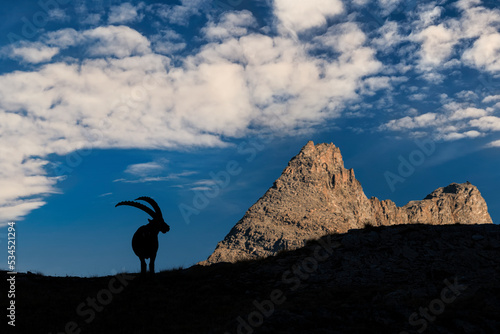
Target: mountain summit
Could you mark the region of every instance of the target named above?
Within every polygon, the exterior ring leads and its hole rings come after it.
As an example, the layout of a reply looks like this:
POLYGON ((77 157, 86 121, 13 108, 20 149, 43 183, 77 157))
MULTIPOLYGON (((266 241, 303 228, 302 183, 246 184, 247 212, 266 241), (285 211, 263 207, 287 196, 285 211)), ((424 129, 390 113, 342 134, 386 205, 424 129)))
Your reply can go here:
POLYGON ((361 184, 355 177, 353 169, 345 169, 340 149, 333 144, 315 144, 310 140, 290 162, 273 185, 245 214, 217 246, 214 252, 207 260, 200 263, 205 265, 221 262, 234 262, 244 259, 253 259, 277 254, 281 250, 296 249, 303 246, 307 240, 333 233, 344 233, 351 229, 361 228, 368 224, 376 226, 419 223, 436 225, 455 224, 479 224, 492 223, 485 201, 476 187, 468 182, 461 184, 453 183, 445 187, 439 188, 419 201, 411 201, 403 207, 398 207, 390 200, 381 201, 374 197, 368 199, 364 193, 361 184))

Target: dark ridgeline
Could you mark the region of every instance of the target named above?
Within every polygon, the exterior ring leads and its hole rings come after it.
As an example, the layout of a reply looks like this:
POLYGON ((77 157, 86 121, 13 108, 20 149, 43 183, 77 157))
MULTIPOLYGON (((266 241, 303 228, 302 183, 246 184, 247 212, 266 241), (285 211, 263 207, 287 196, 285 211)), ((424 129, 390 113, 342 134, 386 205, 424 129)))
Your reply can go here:
POLYGON ((307 243, 305 247, 263 259, 233 263, 221 263, 160 272, 148 284, 132 279, 133 275, 81 278, 18 274, 16 284, 17 312, 16 333, 118 333, 122 334, 143 333, 257 334, 262 333, 331 333, 335 334, 358 333, 439 333, 500 333, 500 255, 500 226, 493 224, 471 225, 418 225, 408 224, 351 230, 347 233, 329 235, 307 243), (71 321, 82 331, 65 331, 65 325, 71 321), (111 291, 112 297, 108 299, 105 290, 111 291))
POLYGON ((150 259, 149 267, 150 275, 153 276, 155 271, 154 264, 158 248, 158 232, 167 233, 170 229, 169 225, 164 222, 161 210, 156 201, 149 197, 144 196, 136 199, 137 200, 142 200, 148 203, 153 207, 154 211, 143 204, 132 201, 123 201, 118 203, 115 207, 125 205, 138 208, 149 214, 153 219, 148 219, 149 223, 138 228, 132 239, 132 247, 135 254, 139 257, 141 264, 141 275, 145 276, 147 269, 145 259, 150 259))

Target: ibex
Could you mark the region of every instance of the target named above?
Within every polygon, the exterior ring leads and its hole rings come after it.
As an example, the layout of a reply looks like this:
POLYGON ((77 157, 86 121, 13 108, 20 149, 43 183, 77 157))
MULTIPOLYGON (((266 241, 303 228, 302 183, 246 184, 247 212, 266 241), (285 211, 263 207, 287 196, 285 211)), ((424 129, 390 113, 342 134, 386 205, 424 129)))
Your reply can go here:
POLYGON ((145 205, 134 201, 122 201, 115 205, 115 207, 122 205, 132 206, 141 209, 150 215, 153 219, 148 219, 149 223, 138 228, 138 229, 133 236, 132 241, 132 247, 135 254, 139 257, 141 264, 141 275, 145 276, 147 269, 145 259, 150 259, 149 268, 150 275, 154 275, 154 264, 158 248, 158 232, 167 233, 170 229, 169 225, 165 223, 160 209, 157 203, 152 198, 143 196, 136 199, 144 201, 150 204, 154 210, 154 211, 145 205))

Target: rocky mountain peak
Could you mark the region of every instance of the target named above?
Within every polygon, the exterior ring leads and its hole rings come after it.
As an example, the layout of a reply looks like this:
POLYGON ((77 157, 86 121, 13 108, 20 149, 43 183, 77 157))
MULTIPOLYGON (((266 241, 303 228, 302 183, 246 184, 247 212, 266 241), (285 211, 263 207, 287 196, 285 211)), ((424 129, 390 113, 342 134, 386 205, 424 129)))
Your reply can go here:
POLYGON ((331 233, 344 233, 353 228, 361 228, 367 223, 375 226, 418 223, 438 225, 459 223, 464 224, 475 224, 492 223, 486 204, 477 188, 468 182, 463 184, 454 183, 437 189, 420 201, 412 201, 402 207, 398 207, 390 200, 381 201, 374 197, 368 200, 352 169, 345 169, 340 149, 332 143, 315 144, 310 140, 296 156, 292 158, 280 176, 273 185, 246 213, 223 240, 219 242, 213 254, 201 264, 210 264, 220 262, 233 262, 243 259, 271 256, 284 249, 296 249, 303 246, 307 240, 318 238, 331 233))
POLYGON ((323 143, 316 145, 310 140, 301 150, 297 156, 296 156, 290 161, 289 166, 296 166, 301 164, 307 167, 311 167, 309 171, 310 173, 329 171, 337 171, 344 168, 344 164, 341 153, 339 148, 332 143, 329 144, 323 143))

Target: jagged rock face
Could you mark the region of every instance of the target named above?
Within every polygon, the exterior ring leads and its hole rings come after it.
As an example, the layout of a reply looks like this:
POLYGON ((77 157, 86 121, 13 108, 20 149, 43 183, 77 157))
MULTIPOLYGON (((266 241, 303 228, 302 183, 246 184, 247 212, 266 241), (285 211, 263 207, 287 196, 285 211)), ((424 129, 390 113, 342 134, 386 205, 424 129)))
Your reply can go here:
POLYGON ((210 264, 220 262, 233 262, 244 259, 266 257, 285 249, 295 249, 303 246, 308 239, 315 239, 330 233, 345 233, 350 229, 363 227, 366 223, 378 226, 413 223, 434 224, 477 224, 492 223, 486 204, 478 189, 469 183, 459 184, 454 183, 446 187, 437 189, 421 201, 412 201, 402 207, 397 207, 394 202, 387 200, 379 201, 376 197, 367 198, 352 169, 345 169, 340 149, 332 144, 321 144, 315 145, 311 140, 291 161, 274 184, 246 213, 223 240, 219 242, 213 254, 200 264, 210 264))
POLYGON ((420 201, 412 201, 400 208, 396 207, 395 203, 389 200, 380 201, 375 197, 371 199, 375 222, 376 225, 414 224, 418 223, 438 225, 451 224, 479 224, 492 223, 485 201, 477 188, 468 182, 461 184, 453 183, 447 186, 437 189, 420 201))

